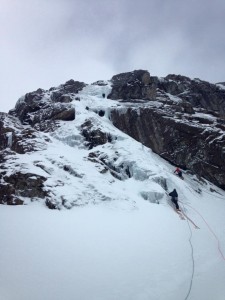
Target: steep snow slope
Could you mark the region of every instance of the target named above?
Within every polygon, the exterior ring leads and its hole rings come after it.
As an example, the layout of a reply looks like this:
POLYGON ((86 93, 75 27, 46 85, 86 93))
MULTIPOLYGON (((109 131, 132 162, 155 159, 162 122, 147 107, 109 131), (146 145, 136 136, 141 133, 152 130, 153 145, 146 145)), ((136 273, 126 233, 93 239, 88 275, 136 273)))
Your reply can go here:
POLYGON ((72 102, 76 110, 76 120, 69 122, 61 122, 61 126, 52 134, 40 133, 52 140, 42 150, 17 156, 16 164, 8 165, 8 173, 13 168, 23 169, 48 178, 45 184, 46 190, 51 191, 51 201, 59 210, 47 210, 42 203, 30 203, 30 199, 24 199, 30 205, 19 207, 11 207, 1 206, 0 213, 1 258, 0 263, 0 292, 3 300, 44 300, 70 299, 89 300, 141 300, 152 299, 163 300, 186 299, 223 300, 225 293, 224 281, 225 275, 225 217, 225 192, 206 181, 201 181, 191 174, 184 174, 184 182, 173 174, 173 167, 150 150, 120 131, 112 125, 109 119, 111 107, 121 105, 117 102, 102 97, 102 93, 109 94, 110 85, 104 86, 88 86, 79 93, 80 100, 72 102), (93 127, 109 134, 111 142, 87 150, 81 131, 86 119, 91 120, 93 127), (178 190, 181 208, 191 220, 181 220, 171 207, 166 193, 174 188, 178 190), (97 113, 102 110, 106 114, 102 117, 97 113), (201 228, 194 229, 193 222, 201 228))

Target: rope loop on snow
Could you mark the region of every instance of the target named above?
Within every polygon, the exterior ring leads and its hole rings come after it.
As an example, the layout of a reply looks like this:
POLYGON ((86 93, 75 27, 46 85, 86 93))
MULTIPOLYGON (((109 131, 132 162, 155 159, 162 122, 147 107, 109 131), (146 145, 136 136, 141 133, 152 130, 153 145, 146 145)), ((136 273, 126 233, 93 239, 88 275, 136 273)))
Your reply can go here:
MULTIPOLYGON (((208 228, 211 233, 214 237, 216 239, 217 243, 218 253, 219 251, 220 255, 225 262, 225 256, 222 251, 221 249, 220 242, 217 236, 210 226, 202 215, 194 208, 192 206, 185 203, 185 206, 186 205, 188 206, 196 212, 202 219, 208 228)), ((183 204, 184 204, 182 201, 179 201, 183 204)))

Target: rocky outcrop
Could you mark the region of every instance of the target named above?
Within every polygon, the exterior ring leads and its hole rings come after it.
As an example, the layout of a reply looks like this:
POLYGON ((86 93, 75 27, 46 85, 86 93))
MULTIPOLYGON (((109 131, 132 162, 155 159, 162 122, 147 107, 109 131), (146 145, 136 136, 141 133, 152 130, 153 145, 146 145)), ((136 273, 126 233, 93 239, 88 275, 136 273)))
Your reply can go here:
POLYGON ((15 195, 15 190, 13 186, 8 184, 0 184, 0 204, 15 205, 23 205, 24 203, 24 201, 19 198, 15 195))
POLYGON ((33 92, 27 94, 19 99, 14 109, 8 113, 10 114, 0 113, 0 160, 1 164, 0 179, 0 194, 1 198, 0 203, 12 205, 24 204, 24 198, 35 199, 44 199, 47 195, 44 185, 46 178, 37 174, 28 172, 21 165, 21 171, 18 171, 18 168, 7 170, 10 160, 15 168, 18 155, 22 155, 27 153, 45 149, 50 139, 44 135, 40 136, 40 131, 48 132, 53 131, 60 126, 59 121, 70 121, 75 119, 75 108, 70 102, 74 99, 74 95, 80 91, 87 84, 78 81, 70 80, 58 87, 47 90, 39 89, 33 92))
POLYGON ((64 85, 61 85, 57 88, 50 88, 50 90, 46 91, 42 89, 39 89, 33 92, 27 94, 19 99, 14 109, 10 110, 9 114, 18 117, 22 124, 34 126, 39 130, 44 131, 50 131, 54 130, 57 126, 57 120, 70 121, 75 119, 75 110, 74 106, 69 103, 73 100, 73 96, 85 87, 87 85, 85 83, 72 80, 68 80, 64 85))
POLYGON ((98 151, 94 151, 89 153, 88 160, 94 163, 97 167, 100 173, 105 174, 103 173, 109 172, 114 177, 119 180, 124 180, 131 177, 131 173, 129 167, 129 163, 125 164, 124 162, 117 164, 118 159, 119 157, 119 153, 117 152, 114 153, 113 157, 109 157, 106 153, 102 153, 98 151))
POLYGON ((7 170, 2 169, 0 173, 0 204, 17 205, 24 204, 24 197, 31 199, 35 198, 37 199, 41 199, 45 198, 48 194, 44 187, 44 183, 47 179, 44 177, 36 174, 28 173, 23 173, 16 171, 8 175, 7 170))
POLYGON ((44 187, 43 183, 46 181, 46 178, 42 176, 36 175, 38 174, 26 173, 16 172, 8 176, 3 176, 4 181, 6 182, 10 190, 14 189, 14 192, 15 196, 19 196, 33 198, 35 197, 40 198, 44 198, 47 196, 47 192, 43 189, 44 187))
POLYGON ((151 148, 153 151, 173 164, 192 171, 194 173, 204 177, 218 186, 225 189, 225 138, 219 127, 216 123, 211 127, 210 123, 204 122, 200 123, 200 119, 191 118, 187 119, 182 119, 180 115, 176 115, 176 111, 166 110, 163 106, 160 108, 128 108, 124 113, 117 109, 111 110, 111 119, 114 125, 146 146, 151 148))
POLYGON ((43 149, 45 149, 45 142, 48 141, 48 138, 43 139, 42 142, 37 143, 37 139, 39 138, 39 132, 36 130, 30 127, 23 126, 18 119, 14 117, 4 113, 0 113, 0 149, 2 150, 9 149, 13 152, 20 154, 25 154, 23 153, 31 152, 43 149))
POLYGON ((31 125, 32 127, 36 126, 36 128, 40 130, 47 131, 50 126, 49 121, 51 121, 53 128, 56 126, 56 120, 70 121, 75 119, 75 108, 69 103, 52 103, 44 101, 45 103, 38 98, 35 98, 34 102, 32 102, 32 105, 27 104, 26 99, 26 95, 24 101, 19 101, 16 106, 15 109, 10 111, 11 115, 17 116, 24 125, 31 125), (48 121, 46 126, 45 122, 48 121))
POLYGON ((92 123, 91 120, 86 120, 84 124, 82 124, 81 129, 82 127, 81 134, 84 136, 85 140, 85 145, 89 148, 87 149, 91 149, 99 145, 102 145, 108 142, 111 142, 112 138, 111 135, 103 131, 99 128, 95 128, 92 123))
POLYGON ((220 88, 218 85, 214 84, 198 79, 191 80, 190 78, 184 76, 171 74, 162 79, 155 77, 155 83, 160 91, 174 95, 179 97, 183 100, 189 102, 192 106, 200 109, 206 113, 210 113, 221 118, 225 119, 225 90, 220 88))
MULTIPOLYGON (((43 183, 46 179, 43 177, 36 174, 23 172, 17 171, 15 167, 17 164, 16 162, 18 158, 17 154, 21 155, 27 153, 45 149, 46 147, 45 143, 49 141, 47 138, 40 139, 39 134, 36 130, 30 127, 23 126, 17 118, 4 113, 0 113, 0 161, 1 165, 0 176, 0 204, 16 205, 20 205, 24 203, 23 197, 35 198, 43 198, 48 194, 44 189, 43 183), (12 169, 9 169, 10 164, 12 164, 12 169)), ((22 164, 19 168, 22 169, 22 164)))
POLYGON ((155 76, 151 77, 147 71, 140 70, 134 72, 119 74, 112 77, 112 91, 108 98, 113 99, 121 99, 121 104, 125 102, 124 107, 111 110, 111 119, 114 125, 145 145, 151 148, 155 152, 175 165, 188 169, 225 189, 225 120, 225 89, 223 83, 214 84, 198 79, 193 80, 184 76, 171 74, 162 79, 155 76))
POLYGON ((120 99, 124 100, 133 101, 139 99, 150 100, 154 100, 156 96, 156 85, 152 80, 148 71, 140 70, 136 70, 132 72, 123 73, 113 76, 111 80, 112 84, 112 90, 108 97, 110 99, 120 99))
POLYGON ((76 81, 75 81, 72 79, 68 81, 64 84, 59 86, 61 87, 57 88, 51 88, 49 91, 51 92, 51 96, 50 96, 52 101, 55 102, 68 103, 72 101, 73 100, 72 95, 74 95, 76 94, 86 86, 86 84, 82 82, 76 81))
MULTIPOLYGON (((59 89, 58 90, 64 94, 76 94, 84 88, 87 84, 86 84, 83 82, 75 81, 72 79, 71 79, 64 84, 60 85, 59 89)), ((54 88, 53 89, 54 91, 54 88)))
POLYGON ((171 74, 162 79, 155 76, 150 76, 149 71, 139 70, 131 72, 114 75, 111 80, 112 84, 112 90, 108 97, 110 99, 120 99, 132 102, 139 100, 156 100, 160 95, 164 100, 169 99, 168 94, 178 97, 183 108, 186 108, 181 112, 194 113, 193 107, 197 108, 206 113, 210 113, 221 118, 225 119, 225 89, 219 88, 224 83, 214 84, 198 79, 191 80, 190 78, 184 76, 171 74))

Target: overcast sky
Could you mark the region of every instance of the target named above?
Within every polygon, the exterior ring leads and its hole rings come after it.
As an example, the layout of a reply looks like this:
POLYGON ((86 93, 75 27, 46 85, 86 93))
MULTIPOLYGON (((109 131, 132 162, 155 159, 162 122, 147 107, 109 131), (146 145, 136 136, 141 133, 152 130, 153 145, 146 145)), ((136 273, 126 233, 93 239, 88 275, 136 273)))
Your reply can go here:
POLYGON ((109 79, 116 74, 137 69, 145 69, 155 76, 165 76, 171 73, 184 75, 193 78, 198 78, 212 82, 218 82, 225 81, 225 40, 224 36, 225 22, 225 0, 219 0, 90 0, 0 0, 0 81, 1 103, 0 111, 8 112, 15 104, 19 97, 40 87, 46 89, 60 84, 70 79, 82 81, 89 83, 102 79, 109 79))

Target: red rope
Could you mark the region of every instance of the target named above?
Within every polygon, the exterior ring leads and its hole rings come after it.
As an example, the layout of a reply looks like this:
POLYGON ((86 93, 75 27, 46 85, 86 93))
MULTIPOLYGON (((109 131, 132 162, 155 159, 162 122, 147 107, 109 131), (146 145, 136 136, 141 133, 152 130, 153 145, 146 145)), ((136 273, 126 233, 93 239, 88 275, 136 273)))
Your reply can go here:
POLYGON ((221 249, 220 242, 218 238, 212 229, 204 218, 196 209, 189 205, 180 201, 182 203, 190 207, 191 208, 200 216, 207 226, 209 230, 215 238, 217 240, 217 244, 218 250, 223 260, 225 260, 225 257, 221 249))

